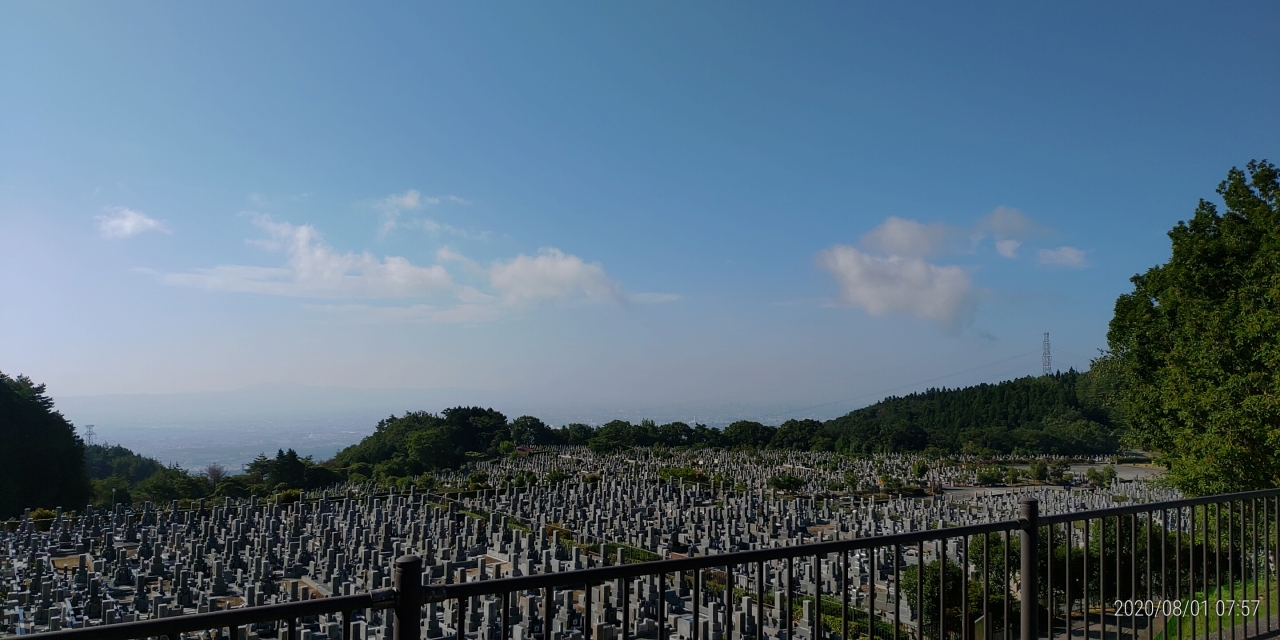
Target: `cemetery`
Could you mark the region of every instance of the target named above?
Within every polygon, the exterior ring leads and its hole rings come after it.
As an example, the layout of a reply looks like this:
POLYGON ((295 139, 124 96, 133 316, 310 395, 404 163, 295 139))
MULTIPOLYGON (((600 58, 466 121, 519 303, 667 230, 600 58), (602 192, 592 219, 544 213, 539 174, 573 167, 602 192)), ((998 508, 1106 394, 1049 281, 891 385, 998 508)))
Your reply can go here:
MULTIPOLYGON (((394 559, 408 553, 422 557, 424 584, 450 584, 668 558, 797 545, 1015 518, 1021 496, 1035 494, 1047 514, 1174 499, 1179 495, 1140 479, 1099 487, 1038 485, 1000 488, 979 488, 972 464, 923 464, 909 454, 854 459, 831 453, 633 450, 604 456, 582 447, 557 447, 478 463, 405 486, 339 485, 290 500, 252 498, 58 510, 52 520, 33 520, 29 513, 0 532, 0 633, 26 634, 366 592, 390 586, 394 559), (893 494, 875 488, 887 478, 914 478, 928 491, 893 494), (779 472, 793 479, 791 489, 778 489, 779 472)), ((817 580, 824 594, 838 593, 842 580, 851 584, 851 605, 909 630, 920 623, 912 598, 896 598, 895 571, 934 561, 937 549, 926 545, 922 559, 914 547, 852 555, 846 568, 837 556, 766 564, 764 608, 753 602, 756 577, 743 565, 732 572, 704 572, 698 589, 689 574, 661 584, 655 575, 634 581, 625 600, 613 584, 555 592, 550 629, 543 629, 544 592, 513 594, 509 600, 477 597, 460 609, 452 600, 424 607, 421 637, 501 638, 505 622, 513 639, 612 640, 626 623, 631 637, 658 637, 660 625, 668 638, 722 640, 753 637, 759 624, 767 638, 809 638, 816 603, 810 599, 785 600, 785 593, 812 594, 817 580)), ((351 635, 360 640, 390 639, 390 612, 367 611, 351 625, 351 635)), ((339 640, 343 632, 336 615, 306 619, 300 635, 306 640, 339 640)), ((240 629, 241 640, 282 634, 273 624, 240 629)), ((953 540, 944 551, 954 562, 960 554, 953 540)))

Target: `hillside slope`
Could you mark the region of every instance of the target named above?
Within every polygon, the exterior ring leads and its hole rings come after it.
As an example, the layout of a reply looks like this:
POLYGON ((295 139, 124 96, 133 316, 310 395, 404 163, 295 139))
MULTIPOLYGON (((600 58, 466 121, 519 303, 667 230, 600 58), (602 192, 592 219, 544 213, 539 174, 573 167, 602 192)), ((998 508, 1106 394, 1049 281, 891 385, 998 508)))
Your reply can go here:
POLYGON ((1030 377, 958 389, 931 389, 901 397, 892 397, 824 423, 824 433, 836 441, 837 450, 861 453, 918 451, 932 446, 950 452, 1038 454, 1086 454, 1115 452, 1123 426, 1104 406, 1107 386, 1090 373, 1071 371, 1040 377, 1030 377))

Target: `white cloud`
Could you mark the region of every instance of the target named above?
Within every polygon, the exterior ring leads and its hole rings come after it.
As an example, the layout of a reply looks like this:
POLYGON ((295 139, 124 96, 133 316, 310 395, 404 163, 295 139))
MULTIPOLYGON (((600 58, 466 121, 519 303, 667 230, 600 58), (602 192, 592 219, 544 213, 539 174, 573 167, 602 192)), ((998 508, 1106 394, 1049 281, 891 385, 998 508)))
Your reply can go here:
MULTIPOLYGON (((1041 226, 1017 209, 1001 205, 979 220, 971 237, 975 246, 988 236, 993 237, 997 253, 1006 258, 1016 258, 1019 250, 1027 242, 1057 235, 1053 229, 1041 226)), ((1040 263, 1073 266, 1083 266, 1084 253, 1069 247, 1065 247, 1058 249, 1037 251, 1037 257, 1040 263)))
POLYGON ((1001 240, 997 240, 995 245, 998 254, 1007 258, 1016 258, 1018 248, 1022 245, 1020 241, 1012 239, 1005 239, 1001 240))
POLYGON ((488 231, 477 232, 462 228, 456 227, 446 223, 442 223, 430 218, 424 218, 412 221, 400 225, 406 228, 413 228, 420 227, 432 235, 437 235, 441 232, 472 240, 487 241, 491 238, 492 233, 488 231))
MULTIPOLYGON (((424 200, 421 195, 417 190, 410 189, 402 194, 393 194, 382 199, 378 204, 378 208, 383 209, 408 210, 416 209, 422 206, 424 200)), ((425 198, 426 204, 435 204, 439 202, 439 198, 425 198)))
POLYGON ((373 206, 377 210, 381 212, 381 223, 378 234, 382 238, 395 228, 421 228, 432 234, 436 234, 442 231, 469 239, 488 240, 491 232, 474 232, 429 218, 412 218, 402 223, 401 218, 404 213, 438 205, 444 202, 469 207, 472 203, 464 198, 455 195, 439 196, 424 196, 414 188, 400 194, 392 194, 376 201, 373 206))
POLYGON ((334 304, 306 305, 311 309, 366 322, 477 322, 497 319, 543 303, 661 303, 679 300, 679 295, 662 293, 627 294, 621 285, 609 277, 599 263, 590 263, 553 247, 541 250, 536 256, 519 255, 512 259, 495 261, 486 267, 446 246, 435 253, 435 265, 417 266, 404 257, 389 256, 381 258, 365 253, 340 253, 325 243, 314 226, 278 222, 267 216, 256 215, 253 223, 264 232, 262 237, 249 239, 245 242, 287 256, 282 266, 223 265, 178 273, 160 273, 150 270, 139 270, 169 284, 210 290, 336 300, 334 304), (448 269, 454 264, 465 282, 456 282, 448 269), (373 303, 360 301, 402 300, 406 303, 373 303))
POLYGON ((484 276, 486 271, 474 261, 449 247, 445 246, 437 250, 435 258, 438 263, 457 263, 461 265, 469 274, 484 276))
POLYGON ((1083 268, 1086 264, 1084 251, 1074 247, 1065 246, 1055 249, 1042 249, 1037 252, 1037 259, 1039 264, 1050 266, 1063 266, 1075 268, 1083 268))
POLYGON ((423 198, 417 190, 410 189, 401 194, 393 194, 379 200, 375 204, 375 208, 382 212, 382 224, 379 229, 379 235, 384 236, 398 225, 398 219, 403 211, 420 209, 425 204, 430 205, 439 203, 439 198, 423 198))
MULTIPOLYGON (((970 320, 983 292, 975 288, 968 272, 960 266, 935 264, 925 261, 927 257, 959 249, 957 241, 966 235, 975 250, 985 238, 993 238, 996 254, 1014 260, 1029 239, 1053 233, 1051 229, 1041 227, 1017 209, 1001 205, 966 229, 939 223, 924 224, 913 220, 891 216, 859 239, 863 249, 838 244, 818 253, 816 263, 835 277, 840 287, 840 300, 876 316, 894 312, 903 312, 937 321, 954 329, 970 320)), ((1037 250, 1037 261, 1042 265, 1085 267, 1085 252, 1073 247, 1037 250)))
POLYGON ((506 262, 494 262, 489 271, 489 279, 491 286, 500 291, 504 303, 516 305, 546 300, 557 300, 582 299, 594 301, 624 301, 621 287, 607 276, 599 263, 587 263, 577 256, 567 255, 555 248, 548 248, 540 251, 538 256, 520 255, 506 262))
POLYGON ((435 236, 442 232, 469 239, 487 241, 492 234, 487 231, 476 232, 424 217, 404 217, 405 212, 425 209, 446 202, 463 206, 471 206, 471 202, 456 195, 438 196, 424 196, 416 190, 411 189, 401 194, 392 194, 376 201, 372 207, 381 213, 381 222, 378 232, 378 237, 384 237, 396 228, 413 229, 420 228, 435 236))
POLYGON ((449 305, 418 304, 403 306, 355 304, 307 305, 308 308, 368 323, 433 322, 485 322, 507 316, 522 308, 545 302, 629 303, 646 304, 673 302, 681 298, 675 294, 651 293, 626 294, 618 283, 610 279, 598 263, 589 263, 554 248, 543 249, 537 256, 520 255, 511 260, 495 262, 486 270, 458 252, 446 247, 437 251, 437 261, 443 263, 458 263, 474 274, 482 277, 496 293, 489 294, 472 287, 460 286, 455 288, 455 302, 449 305))
POLYGON ((1024 239, 1027 235, 1039 231, 1038 227, 1027 217, 1020 210, 1001 205, 979 221, 978 230, 983 233, 990 233, 998 239, 1012 238, 1017 239, 1024 239))
POLYGON ((110 239, 125 239, 143 233, 151 231, 169 233, 167 226, 162 222, 137 211, 123 207, 110 208, 111 214, 96 216, 99 231, 103 237, 110 239))
POLYGON ((283 251, 289 257, 283 267, 265 267, 225 265, 182 273, 164 274, 161 280, 171 284, 215 290, 317 298, 401 298, 421 296, 450 289, 453 284, 448 273, 440 264, 427 267, 413 265, 406 258, 389 256, 380 260, 368 253, 339 253, 324 243, 318 231, 310 225, 296 226, 288 223, 276 222, 265 216, 258 216, 254 223, 266 232, 267 238, 250 240, 252 244, 272 250, 283 251))
POLYGON ((862 237, 863 244, 886 254, 917 257, 933 255, 942 251, 956 235, 957 231, 942 223, 923 224, 913 220, 890 216, 877 227, 862 237))
POLYGON ((898 311, 953 326, 968 319, 976 303, 976 297, 969 275, 960 266, 942 266, 931 264, 918 257, 891 256, 887 257, 873 256, 848 245, 836 245, 817 254, 818 264, 832 274, 840 285, 842 301, 876 316, 898 311))

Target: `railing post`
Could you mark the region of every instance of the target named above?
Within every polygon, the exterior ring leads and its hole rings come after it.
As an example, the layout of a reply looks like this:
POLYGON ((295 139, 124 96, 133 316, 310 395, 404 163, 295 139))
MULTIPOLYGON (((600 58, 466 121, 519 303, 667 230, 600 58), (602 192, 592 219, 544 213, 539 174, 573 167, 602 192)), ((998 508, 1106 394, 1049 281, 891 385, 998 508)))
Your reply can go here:
POLYGON ((1037 560, 1038 556, 1038 500, 1032 497, 1023 497, 1020 502, 1021 607, 1021 640, 1038 640, 1038 587, 1039 581, 1037 560))
POLYGON ((406 555, 396 559, 392 581, 397 597, 394 613, 394 623, 393 636, 394 640, 420 640, 420 627, 421 611, 424 599, 422 581, 422 559, 414 555, 406 555))

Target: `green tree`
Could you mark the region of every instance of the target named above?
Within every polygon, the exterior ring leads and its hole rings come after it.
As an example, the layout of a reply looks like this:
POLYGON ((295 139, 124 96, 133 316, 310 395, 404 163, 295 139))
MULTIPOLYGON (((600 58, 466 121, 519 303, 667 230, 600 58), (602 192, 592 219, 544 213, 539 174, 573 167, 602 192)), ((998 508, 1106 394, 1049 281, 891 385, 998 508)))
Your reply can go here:
POLYGON ((1168 262, 1133 277, 1134 291, 1119 297, 1108 333, 1109 351, 1094 366, 1115 372, 1120 388, 1118 396, 1134 445, 1161 452, 1169 481, 1185 492, 1199 495, 1278 486, 1280 479, 1280 351, 1280 180, 1273 163, 1252 161, 1244 172, 1234 167, 1217 189, 1226 211, 1203 199, 1189 222, 1179 222, 1169 233, 1173 252, 1168 262))
MULTIPOLYGON (((374 433, 339 452, 332 461, 335 468, 349 468, 356 463, 379 464, 398 457, 403 461, 395 464, 408 467, 407 473, 418 473, 430 470, 459 467, 469 451, 482 455, 497 453, 497 447, 511 434, 506 417, 498 411, 477 407, 453 407, 437 415, 426 412, 408 412, 401 416, 391 416, 379 422, 374 433)), ((536 434, 540 429, 526 421, 521 428, 536 434)))
POLYGON ((928 463, 922 459, 916 459, 912 465, 912 473, 918 480, 924 478, 930 470, 928 463))
MULTIPOLYGON (((342 475, 337 471, 329 466, 332 462, 327 462, 321 464, 307 464, 304 472, 303 481, 303 488, 312 489, 319 489, 333 485, 342 482, 342 475)), ((310 463, 310 457, 303 459, 310 463)))
POLYGON ((123 504, 128 505, 132 503, 131 486, 129 481, 124 477, 114 475, 101 479, 92 479, 94 505, 102 507, 108 507, 114 504, 123 504))
POLYGON ((610 453, 634 446, 646 446, 652 443, 637 439, 637 435, 643 435, 644 429, 639 429, 627 421, 619 420, 613 420, 596 429, 587 444, 594 452, 602 454, 610 453))
POLYGON ((130 483, 137 483, 163 468, 163 464, 152 458, 142 456, 120 445, 88 445, 85 447, 86 471, 91 479, 99 480, 114 476, 123 478, 130 483))
POLYGON ((256 493, 264 496, 267 492, 265 486, 260 483, 256 484, 246 475, 227 476, 220 480, 215 487, 212 495, 217 497, 245 498, 256 493))
POLYGON ((769 444, 770 448, 807 451, 811 448, 813 439, 818 435, 822 428, 822 423, 816 420, 809 419, 799 420, 792 419, 785 422, 775 430, 769 444))
POLYGON ((999 466, 986 466, 979 469, 976 474, 976 484, 980 485, 988 485, 997 484, 1003 481, 1006 475, 1003 467, 999 466))
POLYGON ((427 471, 458 468, 465 460, 465 453, 452 427, 448 425, 441 425, 412 433, 407 437, 408 460, 412 461, 418 469, 427 471))
POLYGON ((691 440, 691 445, 697 447, 709 447, 716 448, 728 446, 728 441, 723 430, 711 428, 704 424, 698 423, 694 425, 691 440))
POLYGON ((254 484, 265 484, 269 476, 271 475, 274 462, 263 454, 260 454, 246 466, 244 475, 250 479, 254 484))
POLYGON ((78 508, 86 504, 91 496, 91 485, 86 470, 85 447, 74 426, 55 410, 53 400, 45 395, 45 385, 33 383, 27 376, 10 377, 0 372, 0 518, 15 516, 28 507, 61 507, 78 508))
POLYGON ((807 483, 803 478, 789 473, 783 473, 771 477, 768 482, 769 487, 776 490, 788 492, 794 492, 803 489, 807 483))
POLYGON ((523 446, 539 444, 551 444, 553 437, 551 428, 538 418, 526 415, 513 420, 509 428, 509 437, 503 439, 513 443, 518 446, 523 446))
POLYGON ((160 470, 136 485, 132 491, 134 498, 155 503, 166 503, 173 500, 202 498, 208 495, 209 485, 203 477, 194 476, 175 465, 160 470))
POLYGON ((489 484, 489 473, 482 471, 476 471, 469 474, 467 478, 467 486, 468 490, 475 490, 492 488, 489 484))
POLYGON ((1061 455, 1114 452, 1116 445, 1115 432, 1119 429, 1104 406, 1110 386, 1096 383, 1094 371, 1083 373, 1072 370, 1047 376, 1030 377, 958 389, 932 389, 902 397, 891 397, 825 423, 820 438, 835 438, 837 450, 854 454, 887 453, 905 451, 924 451, 927 458, 958 452, 988 457, 1000 453, 1040 454, 1049 453, 1061 455))
POLYGON ((732 423, 724 430, 724 435, 733 447, 748 448, 763 448, 768 446, 777 428, 767 426, 758 422, 742 420, 732 423))
POLYGON ((590 425, 579 423, 573 423, 559 429, 560 434, 559 438, 564 444, 571 445, 586 445, 594 435, 594 430, 590 425))
POLYGON ((1029 473, 1034 480, 1041 482, 1047 481, 1049 478, 1049 465, 1043 460, 1037 459, 1030 462, 1029 473))
POLYGON ((1051 482, 1060 482, 1064 480, 1070 468, 1068 463, 1063 460, 1057 460, 1048 466, 1048 477, 1051 482))
POLYGON ((1104 488, 1109 486, 1116 477, 1116 468, 1112 465, 1106 465, 1101 471, 1092 467, 1086 470, 1086 478, 1091 485, 1098 488, 1104 488))
POLYGON ((680 447, 689 446, 693 441, 694 431, 690 426, 682 422, 674 422, 662 425, 657 428, 657 434, 659 442, 664 445, 670 447, 680 447))
POLYGON ((268 477, 268 485, 283 485, 287 488, 301 488, 304 483, 307 464, 299 457, 295 450, 291 448, 286 451, 279 449, 268 477))
MULTIPOLYGON (((964 613, 966 603, 972 620, 982 611, 982 590, 980 582, 971 581, 967 590, 968 602, 964 603, 966 592, 964 588, 965 577, 962 565, 948 559, 944 568, 937 559, 926 564, 922 577, 916 564, 902 570, 903 597, 914 604, 918 591, 922 596, 923 611, 921 616, 927 638, 930 631, 935 636, 939 627, 939 601, 945 602, 945 626, 954 634, 959 635, 965 621, 964 613), (945 583, 945 593, 940 594, 940 583, 945 583)), ((992 604, 998 601, 992 596, 992 604)))

